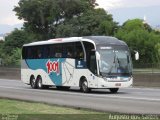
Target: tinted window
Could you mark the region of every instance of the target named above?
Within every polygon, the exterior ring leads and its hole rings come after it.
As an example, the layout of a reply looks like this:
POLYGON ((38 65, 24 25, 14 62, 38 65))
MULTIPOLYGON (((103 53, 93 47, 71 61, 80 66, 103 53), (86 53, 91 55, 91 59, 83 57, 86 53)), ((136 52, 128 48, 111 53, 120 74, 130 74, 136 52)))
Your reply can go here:
POLYGON ((62 45, 63 47, 63 51, 62 49, 63 53, 62 51, 62 57, 65 58, 75 58, 75 43, 71 42, 73 43, 67 43, 62 45))
POLYGON ((45 45, 35 46, 23 47, 22 52, 22 58, 25 59, 39 59, 56 58, 72 58, 83 59, 84 57, 83 49, 81 43, 79 42, 72 42, 70 43, 55 44, 51 45, 45 45))
POLYGON ((83 48, 80 42, 76 42, 75 45, 75 49, 76 47, 75 52, 75 58, 78 59, 83 59, 84 57, 84 53, 83 48))
POLYGON ((86 52, 86 54, 87 58, 86 56, 87 62, 87 66, 90 71, 95 74, 97 73, 97 66, 96 61, 95 48, 93 44, 89 42, 83 42, 86 52))

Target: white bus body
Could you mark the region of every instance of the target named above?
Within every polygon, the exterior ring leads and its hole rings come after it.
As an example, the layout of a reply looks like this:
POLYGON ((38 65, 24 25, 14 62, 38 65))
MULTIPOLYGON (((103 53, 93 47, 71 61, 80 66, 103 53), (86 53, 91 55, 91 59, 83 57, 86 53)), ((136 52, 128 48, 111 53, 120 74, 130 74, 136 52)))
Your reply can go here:
POLYGON ((132 63, 128 47, 125 42, 119 40, 113 37, 101 36, 90 36, 86 37, 77 37, 65 38, 53 39, 46 41, 36 42, 24 45, 22 50, 21 73, 21 80, 25 83, 29 85, 33 88, 42 88, 50 86, 55 86, 58 88, 68 88, 73 86, 80 87, 83 92, 88 92, 92 89, 98 89, 103 88, 110 89, 110 91, 114 93, 118 91, 119 88, 129 87, 132 86, 133 79, 132 74, 132 63))

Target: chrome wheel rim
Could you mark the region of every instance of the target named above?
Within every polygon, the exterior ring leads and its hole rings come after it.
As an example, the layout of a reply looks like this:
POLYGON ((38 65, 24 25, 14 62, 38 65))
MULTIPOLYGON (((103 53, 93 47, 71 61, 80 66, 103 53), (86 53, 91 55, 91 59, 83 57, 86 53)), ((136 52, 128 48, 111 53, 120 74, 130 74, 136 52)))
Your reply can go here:
POLYGON ((84 81, 82 85, 83 91, 86 91, 88 87, 88 85, 87 81, 84 81))

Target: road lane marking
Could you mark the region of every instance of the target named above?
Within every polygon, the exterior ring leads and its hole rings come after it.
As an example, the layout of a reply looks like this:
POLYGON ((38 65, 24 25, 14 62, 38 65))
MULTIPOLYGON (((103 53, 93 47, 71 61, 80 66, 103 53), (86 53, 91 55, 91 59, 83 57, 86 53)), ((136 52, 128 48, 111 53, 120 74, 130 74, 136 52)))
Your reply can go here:
POLYGON ((57 91, 51 90, 53 91, 49 90, 51 91, 47 90, 42 90, 34 89, 20 88, 11 87, 5 86, 0 86, 0 88, 9 89, 19 90, 30 91, 35 92, 50 93, 55 93, 53 94, 57 93, 60 94, 58 93, 65 95, 76 95, 90 97, 102 98, 102 97, 107 99, 108 98, 124 99, 134 100, 138 100, 153 101, 160 102, 160 99, 156 98, 147 98, 143 97, 139 98, 133 97, 117 96, 115 96, 119 94, 111 95, 112 94, 99 95, 91 94, 77 93, 71 93, 67 91, 65 92, 61 91, 57 91))

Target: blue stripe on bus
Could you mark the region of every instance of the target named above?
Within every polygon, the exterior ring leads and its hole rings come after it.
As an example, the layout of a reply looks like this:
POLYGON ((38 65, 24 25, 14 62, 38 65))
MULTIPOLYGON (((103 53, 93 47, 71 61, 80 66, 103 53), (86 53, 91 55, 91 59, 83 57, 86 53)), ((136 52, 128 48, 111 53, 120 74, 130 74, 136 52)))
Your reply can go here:
MULTIPOLYGON (((66 59, 64 58, 60 58, 62 59, 28 59, 27 58, 26 63, 30 69, 35 70, 41 69, 45 71, 46 73, 47 74, 48 74, 53 83, 57 86, 61 86, 62 84, 62 64, 60 63, 65 62, 66 59)), ((41 73, 38 74, 41 75, 41 73)))

